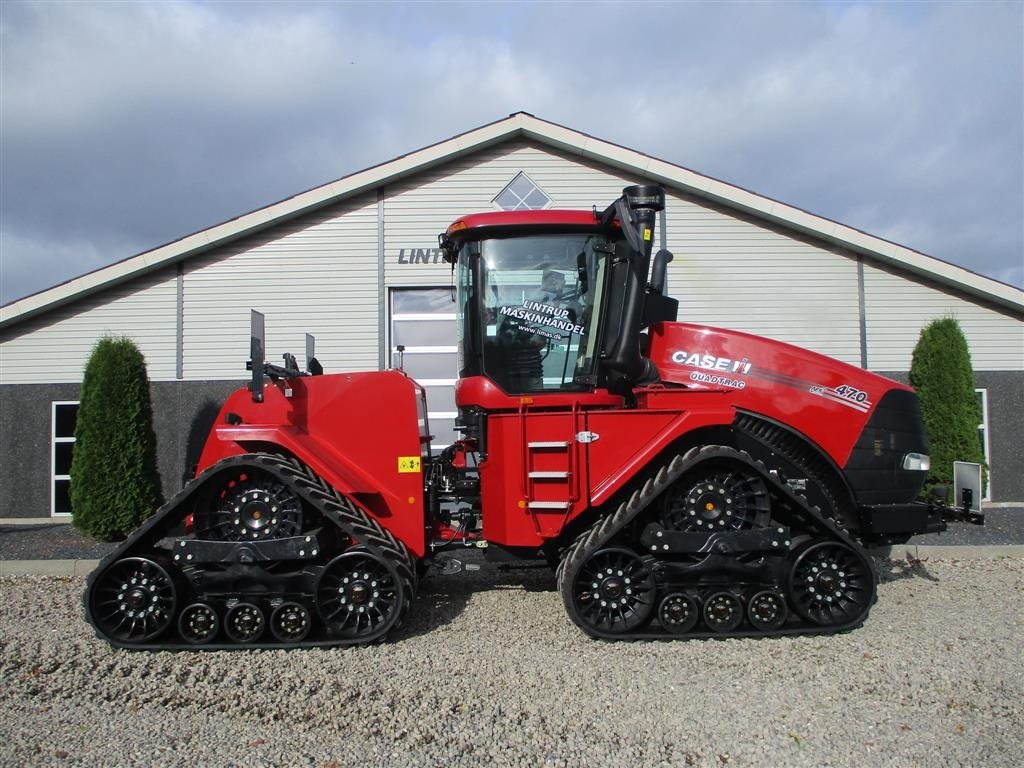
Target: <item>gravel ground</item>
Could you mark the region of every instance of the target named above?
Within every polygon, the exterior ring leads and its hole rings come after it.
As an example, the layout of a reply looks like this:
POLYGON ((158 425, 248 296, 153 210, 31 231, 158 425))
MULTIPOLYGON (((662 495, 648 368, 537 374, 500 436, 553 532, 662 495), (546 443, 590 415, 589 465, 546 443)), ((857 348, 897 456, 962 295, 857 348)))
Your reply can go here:
POLYGON ((428 580, 406 626, 387 645, 337 650, 164 653, 120 652, 95 639, 79 614, 83 580, 25 576, 0 579, 0 765, 138 765, 479 766, 762 766, 1021 765, 1024 761, 1024 666, 1024 560, 884 562, 880 598, 865 628, 836 637, 612 644, 585 639, 566 619, 548 571, 501 571, 487 564, 482 570, 428 580))

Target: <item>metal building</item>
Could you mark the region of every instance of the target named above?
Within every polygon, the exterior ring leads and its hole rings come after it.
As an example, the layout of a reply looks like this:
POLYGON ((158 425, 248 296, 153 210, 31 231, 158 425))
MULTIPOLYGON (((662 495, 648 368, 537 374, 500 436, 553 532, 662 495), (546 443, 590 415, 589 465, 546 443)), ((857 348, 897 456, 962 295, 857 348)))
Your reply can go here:
POLYGON ((669 291, 680 300, 680 320, 734 328, 790 342, 904 380, 921 327, 947 313, 958 318, 969 342, 984 417, 978 431, 990 464, 990 500, 1024 501, 1024 463, 1018 445, 1024 430, 1024 292, 896 244, 666 162, 521 113, 305 192, 4 306, 0 314, 0 518, 68 514, 67 488, 79 383, 91 347, 105 332, 131 336, 146 356, 153 394, 164 493, 176 492, 197 456, 221 398, 246 378, 250 307, 266 313, 268 359, 289 350, 300 355, 306 330, 317 337, 317 356, 329 373, 392 367, 403 344, 405 369, 426 385, 438 445, 452 440, 454 416, 455 324, 451 271, 436 251, 436 237, 455 217, 468 212, 520 207, 587 208, 608 203, 628 184, 655 180, 667 190, 667 245, 677 256, 669 270, 669 291))

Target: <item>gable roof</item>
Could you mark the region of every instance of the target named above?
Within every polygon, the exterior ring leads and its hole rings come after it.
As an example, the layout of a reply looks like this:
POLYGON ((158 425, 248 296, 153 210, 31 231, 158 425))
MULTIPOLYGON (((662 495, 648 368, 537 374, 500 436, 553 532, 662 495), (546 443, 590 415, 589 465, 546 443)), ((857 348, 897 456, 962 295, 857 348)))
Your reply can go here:
POLYGON ((880 262, 954 288, 982 300, 1024 314, 1024 291, 911 249, 783 203, 622 146, 541 119, 522 111, 510 116, 301 193, 144 252, 0 307, 0 328, 4 328, 109 287, 236 240, 308 212, 514 138, 527 138, 571 154, 611 166, 645 179, 820 239, 880 262))

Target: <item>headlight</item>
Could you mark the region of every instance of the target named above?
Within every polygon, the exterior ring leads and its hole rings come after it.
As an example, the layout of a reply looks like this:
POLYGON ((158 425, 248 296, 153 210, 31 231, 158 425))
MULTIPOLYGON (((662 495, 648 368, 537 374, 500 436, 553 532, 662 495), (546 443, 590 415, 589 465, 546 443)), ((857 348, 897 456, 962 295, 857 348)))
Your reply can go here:
POLYGON ((908 453, 905 457, 903 463, 903 470, 926 471, 930 470, 930 456, 919 453, 908 453))

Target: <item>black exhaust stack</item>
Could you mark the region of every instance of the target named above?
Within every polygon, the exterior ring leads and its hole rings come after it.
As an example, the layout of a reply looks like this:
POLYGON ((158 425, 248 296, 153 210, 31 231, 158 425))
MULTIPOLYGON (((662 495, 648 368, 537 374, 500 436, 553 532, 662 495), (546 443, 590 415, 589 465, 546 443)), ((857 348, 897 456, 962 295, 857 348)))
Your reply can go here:
MULTIPOLYGON (((625 239, 616 246, 611 272, 611 293, 607 306, 609 311, 602 353, 604 367, 615 373, 606 383, 613 390, 627 389, 636 384, 654 383, 659 377, 656 367, 641 354, 640 333, 650 319, 645 311, 656 216, 666 206, 664 189, 654 185, 638 185, 625 188, 621 197, 601 215, 602 222, 618 219, 625 239)), ((660 294, 663 289, 667 264, 672 255, 663 250, 659 254, 651 287, 660 294)))

